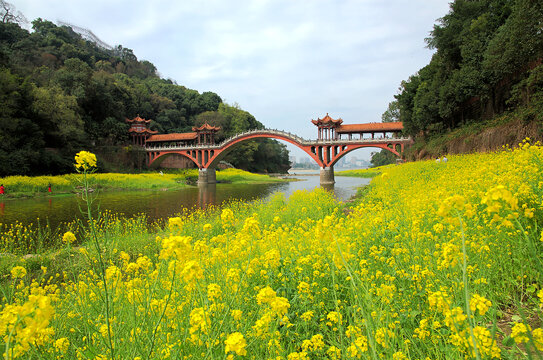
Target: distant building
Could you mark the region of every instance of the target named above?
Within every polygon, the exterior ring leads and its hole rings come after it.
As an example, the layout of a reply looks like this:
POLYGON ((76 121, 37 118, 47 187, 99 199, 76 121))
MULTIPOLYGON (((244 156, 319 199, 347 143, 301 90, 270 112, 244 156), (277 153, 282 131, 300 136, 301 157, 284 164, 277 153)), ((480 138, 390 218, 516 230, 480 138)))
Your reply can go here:
POLYGON ((215 143, 215 133, 220 130, 220 127, 215 127, 206 123, 201 126, 192 128, 193 132, 183 133, 157 134, 149 137, 146 142, 150 146, 156 145, 158 146, 171 145, 175 146, 200 145, 207 145, 215 143))
POLYGON ((132 119, 125 119, 125 121, 131 125, 128 131, 134 145, 144 146, 148 138, 157 133, 157 131, 150 130, 149 127, 151 120, 147 120, 138 116, 132 119))

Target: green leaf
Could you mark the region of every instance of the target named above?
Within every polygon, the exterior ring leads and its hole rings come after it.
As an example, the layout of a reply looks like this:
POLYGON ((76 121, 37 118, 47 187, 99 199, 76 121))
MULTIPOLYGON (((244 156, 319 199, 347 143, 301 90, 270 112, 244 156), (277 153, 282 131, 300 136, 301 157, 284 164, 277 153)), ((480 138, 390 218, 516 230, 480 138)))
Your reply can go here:
POLYGON ((514 339, 509 336, 508 335, 505 339, 504 337, 503 344, 505 346, 513 346, 515 344, 514 339))

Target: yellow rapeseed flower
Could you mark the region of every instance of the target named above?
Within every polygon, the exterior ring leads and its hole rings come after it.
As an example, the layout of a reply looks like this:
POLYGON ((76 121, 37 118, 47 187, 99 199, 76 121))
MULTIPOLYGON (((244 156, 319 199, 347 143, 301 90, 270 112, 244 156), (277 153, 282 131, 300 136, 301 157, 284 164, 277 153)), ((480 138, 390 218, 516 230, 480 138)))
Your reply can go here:
POLYGON ((225 353, 234 352, 238 355, 243 356, 247 355, 246 347, 247 345, 244 335, 238 332, 233 333, 228 335, 227 339, 224 341, 225 345, 225 353))
POLYGON ((80 151, 80 152, 76 154, 75 159, 76 163, 75 164, 76 169, 86 171, 96 167, 97 160, 95 154, 92 153, 87 151, 80 151))
POLYGON ((11 269, 11 274, 13 278, 22 278, 27 275, 27 271, 24 267, 20 266, 16 266, 11 269))
POLYGON ((479 295, 475 294, 473 294, 470 300, 470 310, 475 313, 477 309, 481 315, 485 315, 485 314, 492 305, 490 301, 483 297, 479 295))
POLYGON ((57 351, 64 354, 68 349, 70 344, 69 340, 65 337, 61 338, 60 338, 55 341, 54 346, 57 351))
POLYGON ((75 235, 72 232, 68 231, 65 233, 64 234, 62 238, 62 241, 67 244, 72 244, 76 239, 75 235))

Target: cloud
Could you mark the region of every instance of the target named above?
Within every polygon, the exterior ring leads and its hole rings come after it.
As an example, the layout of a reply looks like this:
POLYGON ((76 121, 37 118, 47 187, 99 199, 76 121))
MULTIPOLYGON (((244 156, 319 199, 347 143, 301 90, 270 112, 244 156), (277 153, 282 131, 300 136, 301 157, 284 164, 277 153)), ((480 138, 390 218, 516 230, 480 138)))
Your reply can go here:
POLYGON ((429 62, 432 52, 424 48, 424 42, 436 19, 448 13, 448 0, 341 0, 311 0, 303 1, 281 0, 242 0, 226 2, 221 0, 158 1, 62 0, 19 0, 16 7, 30 19, 40 17, 52 20, 60 19, 91 30, 106 43, 117 44, 133 49, 138 58, 152 61, 162 75, 190 88, 200 91, 213 91, 231 103, 238 103, 268 127, 283 129, 313 138, 315 131, 308 121, 329 112, 333 117, 341 117, 347 122, 361 122, 378 121, 396 92, 400 82, 429 62))

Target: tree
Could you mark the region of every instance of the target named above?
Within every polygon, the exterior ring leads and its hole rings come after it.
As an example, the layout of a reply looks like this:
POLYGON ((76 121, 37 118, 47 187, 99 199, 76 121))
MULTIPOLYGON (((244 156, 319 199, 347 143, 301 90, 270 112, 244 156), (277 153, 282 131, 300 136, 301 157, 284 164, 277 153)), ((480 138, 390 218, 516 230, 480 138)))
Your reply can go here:
POLYGON ((398 101, 397 99, 395 100, 390 102, 386 111, 382 114, 381 118, 383 123, 390 122, 395 122, 400 121, 400 106, 398 101))
POLYGON ((395 155, 389 151, 384 149, 379 152, 374 152, 373 151, 372 156, 370 161, 372 165, 372 167, 375 167, 382 166, 395 163, 396 159, 395 155))
POLYGON ((78 102, 83 103, 87 93, 92 75, 92 70, 88 64, 77 58, 71 58, 64 61, 64 66, 55 73, 55 81, 63 90, 66 94, 75 96, 78 100, 78 102))
MULTIPOLYGON (((0 175, 17 174, 61 173, 70 171, 74 148, 98 145, 116 145, 126 140, 127 125, 123 119, 139 116, 152 120, 151 129, 163 132, 189 132, 193 126, 205 122, 222 127, 217 140, 246 130, 264 127, 254 116, 236 106, 224 105, 220 96, 208 91, 203 93, 177 85, 175 81, 160 79, 155 66, 150 61, 139 61, 132 50, 120 46, 110 51, 84 39, 69 26, 58 26, 49 21, 39 18, 31 22, 34 30, 31 34, 14 22, 15 10, 10 4, 1 1, 6 22, 0 22, 0 129, 0 175)), ((235 165, 260 171, 278 171, 288 164, 286 150, 278 143, 272 140, 244 144, 230 153, 235 165)))
POLYGON ((0 16, 2 20, 2 23, 15 23, 20 24, 28 22, 24 15, 19 11, 17 11, 13 5, 3 0, 0 0, 0 16))
POLYGON ((60 87, 54 87, 50 88, 34 88, 33 94, 34 98, 32 109, 35 114, 41 118, 43 123, 47 124, 46 129, 49 140, 47 145, 51 147, 61 147, 80 142, 84 134, 83 121, 78 112, 79 108, 75 96, 65 95, 60 87))

